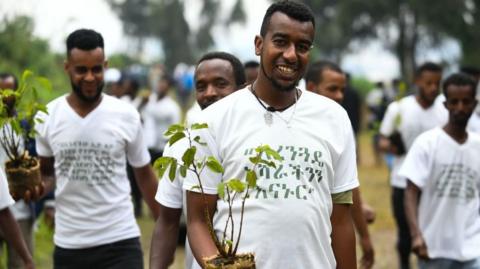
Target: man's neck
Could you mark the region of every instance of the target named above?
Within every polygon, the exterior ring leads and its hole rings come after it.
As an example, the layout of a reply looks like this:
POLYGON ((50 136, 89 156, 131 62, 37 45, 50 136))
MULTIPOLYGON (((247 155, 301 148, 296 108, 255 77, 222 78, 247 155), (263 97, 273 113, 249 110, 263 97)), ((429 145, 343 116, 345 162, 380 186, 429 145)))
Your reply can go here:
POLYGON ((466 130, 466 126, 462 126, 454 124, 450 122, 448 122, 443 128, 444 131, 457 142, 457 143, 462 144, 467 140, 468 136, 468 134, 466 130))
POLYGON ((256 95, 262 100, 270 106, 277 109, 286 107, 294 103, 296 99, 296 92, 295 88, 289 91, 284 91, 280 89, 276 89, 274 85, 272 85, 271 81, 266 78, 260 75, 257 80, 252 84, 252 90, 254 90, 256 95))
POLYGON ((87 102, 78 97, 75 93, 70 93, 66 98, 68 103, 77 114, 81 117, 85 117, 98 106, 101 102, 104 96, 100 96, 95 102, 87 102))

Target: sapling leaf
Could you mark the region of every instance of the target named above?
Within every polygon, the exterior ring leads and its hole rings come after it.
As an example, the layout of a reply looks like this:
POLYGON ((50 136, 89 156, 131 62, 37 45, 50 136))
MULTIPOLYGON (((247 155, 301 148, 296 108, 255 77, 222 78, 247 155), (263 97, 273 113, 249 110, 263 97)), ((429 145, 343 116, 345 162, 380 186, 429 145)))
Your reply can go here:
POLYGON ((158 175, 159 178, 162 179, 164 174, 170 165, 172 160, 172 157, 160 157, 155 161, 153 166, 158 175))
POLYGON ((191 187, 191 191, 197 190, 195 189, 201 190, 200 186, 199 185, 195 185, 191 187))
POLYGON ((213 156, 209 156, 207 159, 206 164, 209 169, 214 172, 219 173, 223 173, 224 171, 223 167, 222 166, 213 156))
POLYGON ((260 159, 259 163, 264 164, 269 167, 277 168, 276 167, 276 166, 275 162, 266 160, 264 159, 260 159))
POLYGON ((234 191, 238 193, 242 193, 245 189, 246 188, 246 184, 240 180, 238 179, 232 179, 227 182, 227 186, 234 191))
POLYGON ((182 125, 184 124, 172 124, 174 125, 170 125, 166 132, 163 134, 168 137, 169 137, 180 132, 182 132, 182 134, 185 129, 186 128, 182 125))
POLYGON ((193 147, 188 148, 184 153, 182 157, 182 160, 185 166, 188 167, 192 164, 193 164, 196 151, 196 147, 195 146, 191 146, 193 147))
POLYGON ((254 157, 250 157, 249 159, 252 164, 257 164, 259 163, 261 159, 260 156, 256 156, 254 157))
POLYGON ((170 137, 169 142, 170 147, 172 145, 181 139, 185 137, 185 133, 181 132, 178 132, 176 133, 170 137))
POLYGON ((250 187, 254 188, 258 185, 256 183, 257 181, 257 176, 254 170, 248 170, 246 174, 246 179, 249 186, 250 187))
POLYGON ((282 156, 276 151, 272 149, 267 145, 265 145, 265 148, 264 152, 265 152, 267 156, 271 157, 276 160, 279 161, 283 160, 282 156))
POLYGON ((195 142, 203 146, 205 146, 208 144, 206 143, 201 141, 201 140, 200 136, 196 136, 194 139, 195 142))
POLYGON ((217 192, 219 197, 223 200, 225 196, 225 184, 224 182, 220 182, 217 186, 217 192))
POLYGON ((191 129, 193 130, 196 130, 208 128, 208 124, 206 123, 195 123, 191 125, 191 129))
POLYGON ((182 177, 186 177, 188 167, 187 169, 187 166, 181 165, 179 168, 180 174, 182 177))
POLYGON ((176 176, 177 164, 177 160, 174 158, 172 158, 170 166, 169 174, 169 178, 171 182, 172 181, 174 180, 176 176))

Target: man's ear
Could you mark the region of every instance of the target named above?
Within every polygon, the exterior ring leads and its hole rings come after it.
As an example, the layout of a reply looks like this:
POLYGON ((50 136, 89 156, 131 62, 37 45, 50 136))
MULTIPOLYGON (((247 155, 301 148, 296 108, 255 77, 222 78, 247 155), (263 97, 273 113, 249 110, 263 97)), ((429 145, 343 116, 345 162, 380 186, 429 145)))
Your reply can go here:
POLYGON ((263 38, 261 36, 257 35, 256 34, 254 41, 255 49, 255 53, 258 57, 260 55, 263 47, 263 38))

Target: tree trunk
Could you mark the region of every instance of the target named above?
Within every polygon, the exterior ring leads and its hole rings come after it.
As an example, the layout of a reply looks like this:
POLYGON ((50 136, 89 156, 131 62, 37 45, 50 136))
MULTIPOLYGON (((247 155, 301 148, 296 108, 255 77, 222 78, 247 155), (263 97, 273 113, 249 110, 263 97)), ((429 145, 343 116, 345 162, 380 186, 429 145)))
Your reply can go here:
POLYGON ((399 60, 400 66, 400 70, 402 79, 409 84, 413 82, 415 69, 416 65, 416 44, 418 40, 417 31, 417 16, 411 9, 408 5, 408 3, 403 3, 399 6, 398 21, 398 27, 399 35, 396 46, 396 52, 399 60))

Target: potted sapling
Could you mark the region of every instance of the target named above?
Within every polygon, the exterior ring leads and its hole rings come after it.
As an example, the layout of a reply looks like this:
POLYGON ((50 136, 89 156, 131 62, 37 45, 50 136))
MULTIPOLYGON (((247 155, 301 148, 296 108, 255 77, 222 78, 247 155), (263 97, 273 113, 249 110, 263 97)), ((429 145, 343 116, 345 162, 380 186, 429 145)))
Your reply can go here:
POLYGON ((5 169, 11 195, 16 199, 21 198, 27 190, 32 190, 41 184, 39 160, 35 157, 30 155, 25 144, 29 139, 33 139, 35 135, 35 115, 38 111, 42 111, 46 113, 46 105, 39 100, 39 91, 51 91, 51 83, 45 78, 36 76, 30 71, 26 69, 23 73, 17 89, 0 89, 0 144, 4 155, 6 156, 5 169))
POLYGON ((196 156, 197 148, 206 146, 206 143, 201 140, 200 136, 194 134, 196 130, 208 128, 208 125, 204 123, 195 123, 188 128, 180 124, 171 125, 165 134, 169 139, 170 146, 183 139, 187 139, 184 153, 181 159, 166 156, 155 160, 154 167, 161 179, 167 173, 170 180, 174 181, 178 174, 185 178, 188 172, 195 177, 198 184, 194 188, 198 189, 202 196, 205 204, 204 210, 205 221, 209 230, 209 233, 216 247, 218 254, 212 257, 203 257, 206 269, 251 269, 256 268, 255 263, 255 257, 254 253, 238 253, 238 247, 241 239, 245 210, 245 205, 251 192, 257 187, 257 171, 262 165, 270 167, 275 167, 282 158, 277 151, 273 150, 267 145, 261 145, 256 148, 252 156, 249 157, 250 167, 246 167, 245 176, 243 179, 235 178, 224 180, 217 185, 217 191, 219 198, 225 201, 228 206, 229 214, 220 237, 215 232, 208 208, 201 176, 203 169, 209 169, 216 173, 223 173, 224 169, 219 161, 212 156, 204 157, 200 159, 196 156), (238 227, 235 227, 232 209, 235 202, 241 202, 241 208, 238 227), (237 228, 238 232, 234 230, 237 228))

